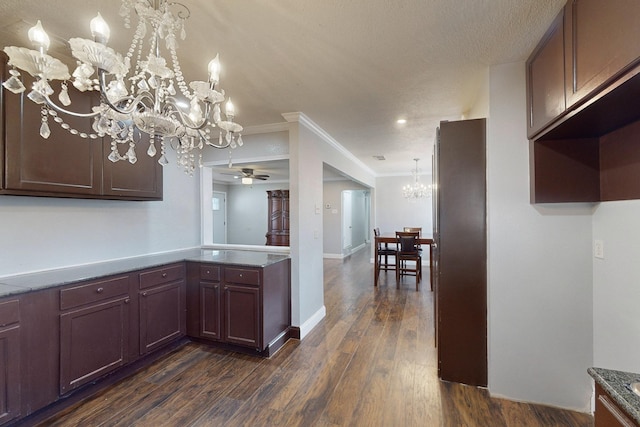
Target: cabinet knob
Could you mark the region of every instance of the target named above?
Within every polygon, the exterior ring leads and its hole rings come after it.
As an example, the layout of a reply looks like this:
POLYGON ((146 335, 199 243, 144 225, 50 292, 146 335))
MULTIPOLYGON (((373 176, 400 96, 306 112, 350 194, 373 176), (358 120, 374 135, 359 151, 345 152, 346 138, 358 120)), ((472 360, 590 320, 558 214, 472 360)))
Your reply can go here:
POLYGON ((142 295, 144 297, 148 296, 147 295, 147 292, 143 292, 142 295))
POLYGON ((165 272, 163 272, 162 275, 163 278, 166 278, 167 277, 167 273, 165 272))
POLYGON ((241 277, 242 279, 243 275, 242 272, 241 274, 240 272, 239 277, 241 277))
POLYGON ((206 274, 210 274, 210 270, 206 270, 206 274))
POLYGON ((98 293, 102 293, 104 290, 104 288, 100 287, 98 288, 97 288, 96 292, 98 293))
POLYGON ((124 301, 125 304, 129 304, 130 302, 130 298, 126 298, 124 301))

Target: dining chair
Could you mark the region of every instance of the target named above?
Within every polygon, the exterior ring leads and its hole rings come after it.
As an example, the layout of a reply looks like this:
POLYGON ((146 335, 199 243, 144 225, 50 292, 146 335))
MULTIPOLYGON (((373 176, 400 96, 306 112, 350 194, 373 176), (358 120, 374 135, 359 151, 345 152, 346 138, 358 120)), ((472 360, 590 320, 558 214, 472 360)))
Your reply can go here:
MULTIPOLYGON (((376 276, 374 280, 374 284, 377 284, 377 279, 381 270, 387 271, 396 269, 396 262, 395 258, 397 251, 395 248, 390 248, 387 243, 376 242, 377 262, 377 268, 374 273, 376 276), (389 257, 395 257, 390 263, 389 257)), ((379 238, 380 234, 380 230, 376 227, 374 230, 374 236, 379 238)))
POLYGON ((401 276, 416 276, 416 291, 419 291, 419 284, 421 280, 421 267, 422 261, 421 252, 418 246, 419 232, 396 232, 397 243, 396 264, 396 285, 399 289, 401 276))

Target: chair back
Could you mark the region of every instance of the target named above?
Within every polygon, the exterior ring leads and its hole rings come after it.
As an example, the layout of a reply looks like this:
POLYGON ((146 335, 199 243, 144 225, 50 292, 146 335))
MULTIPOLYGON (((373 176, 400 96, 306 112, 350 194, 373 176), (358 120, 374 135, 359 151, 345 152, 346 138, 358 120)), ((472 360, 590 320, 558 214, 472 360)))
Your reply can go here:
POLYGON ((398 251, 404 254, 418 254, 418 244, 419 232, 396 232, 396 236, 398 241, 398 251))

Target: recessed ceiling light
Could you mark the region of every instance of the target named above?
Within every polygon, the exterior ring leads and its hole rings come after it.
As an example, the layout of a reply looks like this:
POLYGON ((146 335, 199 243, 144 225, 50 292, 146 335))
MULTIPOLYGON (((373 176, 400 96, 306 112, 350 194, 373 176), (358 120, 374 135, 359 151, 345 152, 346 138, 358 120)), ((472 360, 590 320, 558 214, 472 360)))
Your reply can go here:
POLYGON ((397 122, 399 124, 404 124, 408 121, 405 119, 398 119, 397 122))

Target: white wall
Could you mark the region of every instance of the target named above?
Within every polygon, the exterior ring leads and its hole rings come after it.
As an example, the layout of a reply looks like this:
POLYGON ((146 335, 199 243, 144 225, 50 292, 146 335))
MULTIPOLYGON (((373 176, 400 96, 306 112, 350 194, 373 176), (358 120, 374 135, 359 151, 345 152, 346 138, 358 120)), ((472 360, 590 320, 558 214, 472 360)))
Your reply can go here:
POLYGON ((0 216, 2 223, 0 230, 0 277, 36 271, 194 247, 200 246, 200 216, 199 179, 197 175, 189 177, 176 165, 174 152, 168 149, 167 156, 171 164, 164 167, 164 201, 138 202, 11 196, 0 196, 0 216))
POLYGON ((265 245, 269 219, 267 190, 289 190, 289 183, 256 183, 254 179, 254 184, 250 185, 229 185, 227 196, 227 242, 231 244, 258 245, 265 245))
POLYGON ((345 150, 323 130, 301 113, 288 113, 283 115, 290 124, 289 138, 290 170, 291 233, 290 240, 292 267, 292 325, 299 325, 302 337, 325 316, 323 289, 323 248, 322 237, 323 233, 322 212, 323 207, 322 192, 323 167, 324 163, 346 174, 357 182, 369 187, 374 187, 374 177, 372 172, 345 150))
POLYGON ((592 303, 591 213, 592 205, 564 205, 534 206, 529 203, 529 162, 525 106, 525 68, 523 62, 492 67, 490 71, 490 116, 487 129, 488 171, 488 272, 489 389, 492 395, 574 409, 586 412, 590 410, 592 389, 591 380, 585 370, 593 364, 592 303))
POLYGON ((640 317, 639 313, 640 301, 640 269, 637 264, 640 257, 640 228, 637 223, 640 216, 640 200, 627 201, 605 202, 598 206, 593 217, 593 238, 602 240, 604 244, 604 259, 594 259, 593 267, 594 287, 593 301, 594 313, 594 366, 617 370, 640 373, 640 317))
MULTIPOLYGON (((409 201, 402 196, 402 187, 412 182, 413 178, 408 175, 404 176, 380 177, 376 179, 375 198, 375 221, 372 227, 379 227, 382 234, 392 234, 406 227, 422 227, 423 236, 431 236, 433 231, 432 222, 432 197, 426 198, 415 201, 409 201)), ((432 181, 431 175, 420 175, 420 182, 428 186, 432 181)))

